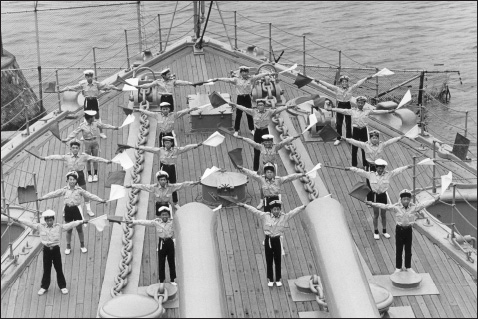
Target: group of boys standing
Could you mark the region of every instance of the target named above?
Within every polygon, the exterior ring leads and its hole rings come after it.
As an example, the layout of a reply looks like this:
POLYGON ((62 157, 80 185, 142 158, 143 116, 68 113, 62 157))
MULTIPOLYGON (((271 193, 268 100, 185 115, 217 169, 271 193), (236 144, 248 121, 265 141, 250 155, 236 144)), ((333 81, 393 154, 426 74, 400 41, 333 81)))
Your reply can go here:
MULTIPOLYGON (((88 215, 93 216, 89 200, 107 202, 86 190, 85 166, 88 172, 88 182, 98 181, 98 162, 111 164, 111 160, 104 159, 98 156, 100 138, 106 138, 101 129, 119 129, 118 127, 100 122, 98 96, 101 90, 122 90, 112 85, 105 85, 93 80, 94 71, 88 70, 84 72, 86 79, 73 87, 67 87, 61 91, 80 89, 85 97, 85 121, 62 141, 69 144, 71 153, 64 155, 52 155, 39 158, 43 160, 61 160, 67 168, 67 186, 44 195, 40 200, 64 196, 64 219, 67 224, 54 223, 55 212, 48 210, 42 213, 46 223, 33 223, 23 220, 15 220, 39 231, 44 248, 44 273, 39 294, 44 294, 49 286, 52 263, 56 269, 59 287, 63 293, 68 293, 61 266, 61 255, 59 244, 61 231, 67 231, 67 247, 64 254, 70 254, 72 230, 76 227, 80 240, 81 252, 87 253, 81 224, 87 222, 84 218, 80 200, 84 199, 88 215), (85 146, 85 153, 79 153, 80 143, 76 137, 81 131, 85 146), (95 163, 92 171, 89 163, 95 163)), ((257 208, 243 203, 237 204, 261 219, 265 237, 264 241, 267 269, 268 286, 282 286, 281 275, 281 256, 283 252, 283 234, 288 220, 305 209, 305 204, 287 213, 282 212, 282 184, 301 178, 309 178, 304 174, 293 174, 282 177, 277 176, 278 150, 300 136, 290 137, 275 145, 268 128, 271 117, 289 107, 265 108, 270 102, 266 99, 256 99, 257 108, 252 108, 251 92, 254 82, 270 74, 249 75, 249 67, 242 66, 239 70, 241 76, 234 78, 222 78, 214 79, 235 85, 237 90, 237 103, 228 103, 236 110, 235 137, 242 139, 254 148, 254 164, 253 171, 238 165, 238 170, 260 184, 261 200, 257 208), (242 112, 246 113, 253 140, 238 135, 242 112)), ((352 87, 348 86, 348 77, 340 77, 340 87, 317 81, 337 94, 338 108, 326 109, 337 112, 337 130, 340 136, 344 117, 346 124, 346 138, 338 138, 334 145, 339 144, 342 139, 353 145, 352 152, 352 167, 346 169, 366 178, 371 190, 367 197, 367 204, 374 207, 374 238, 379 240, 378 222, 379 210, 382 210, 382 231, 384 238, 391 238, 386 229, 386 209, 396 213, 397 272, 402 270, 402 249, 405 248, 405 269, 411 270, 411 230, 418 212, 433 202, 416 205, 410 202, 412 191, 405 189, 400 192, 401 201, 396 204, 388 204, 387 193, 390 179, 411 166, 400 167, 390 172, 385 170, 387 163, 382 159, 384 148, 403 137, 399 137, 380 143, 378 131, 371 131, 368 137, 366 118, 372 114, 390 113, 394 111, 363 110, 366 100, 364 96, 357 97, 357 108, 351 108, 352 91, 371 77, 359 81, 352 87), (365 170, 357 168, 357 148, 362 148, 362 160, 365 170)), ((159 281, 165 282, 165 261, 169 263, 171 283, 175 284, 176 275, 175 266, 173 211, 179 208, 177 191, 189 187, 198 185, 201 181, 190 181, 176 183, 176 162, 179 155, 202 145, 202 143, 179 147, 175 144, 174 121, 196 109, 192 108, 174 112, 173 88, 178 85, 194 85, 190 82, 172 79, 170 69, 161 71, 161 79, 137 87, 143 89, 158 86, 161 94, 160 106, 161 112, 151 112, 140 108, 136 111, 156 119, 159 136, 159 147, 129 147, 154 153, 159 156, 161 170, 156 173, 157 184, 127 184, 125 188, 135 188, 153 193, 155 197, 155 214, 158 218, 151 220, 136 220, 127 222, 128 226, 141 225, 155 227, 159 238, 158 247, 159 281)))

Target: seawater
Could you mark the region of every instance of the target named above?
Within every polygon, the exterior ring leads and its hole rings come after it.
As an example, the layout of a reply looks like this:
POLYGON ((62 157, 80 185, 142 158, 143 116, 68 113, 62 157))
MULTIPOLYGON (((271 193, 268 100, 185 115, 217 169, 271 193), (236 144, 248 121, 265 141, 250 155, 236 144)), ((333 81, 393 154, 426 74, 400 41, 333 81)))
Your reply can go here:
MULTIPOLYGON (((282 43, 298 50, 285 49, 287 59, 302 63, 302 40, 292 35, 303 35, 322 46, 341 51, 353 60, 343 57, 342 65, 355 67, 366 66, 411 69, 440 70, 460 70, 462 85, 457 74, 450 74, 448 83, 452 94, 450 103, 446 106, 435 106, 433 112, 454 125, 464 128, 464 114, 450 110, 470 111, 468 126, 471 141, 476 144, 477 126, 477 7, 476 2, 436 1, 397 1, 391 2, 337 1, 219 1, 220 8, 225 11, 237 11, 239 25, 246 25, 248 30, 255 31, 257 37, 239 30, 239 47, 244 48, 249 44, 259 43, 269 32, 267 22, 291 34, 272 29, 275 50, 283 49, 282 43), (258 24, 241 17, 240 14, 264 25, 258 24)), ((92 46, 107 47, 117 41, 121 46, 124 40, 124 30, 137 27, 135 5, 111 7, 94 7, 77 10, 39 11, 41 60, 42 67, 69 66, 79 61, 92 46)), ((1 1, 3 46, 15 55, 21 67, 37 67, 34 16, 32 12, 33 2, 19 1, 1 1), (31 12, 18 14, 2 14, 6 12, 25 10, 31 12)), ((143 17, 146 22, 160 14, 174 11, 176 1, 143 2, 143 17)), ((430 127, 439 132, 448 141, 453 142, 457 129, 435 117, 430 117, 430 127)), ((71 1, 67 4, 39 1, 39 9, 101 4, 106 2, 71 1)), ((319 48, 311 54, 326 62, 336 65, 339 56, 336 51, 319 48)), ((212 10, 208 30, 217 35, 225 35, 224 27, 218 24, 221 20, 217 10, 212 10)), ((176 15, 175 25, 192 14, 191 5, 176 15)), ((114 44, 109 52, 107 48, 97 53, 100 61, 118 50, 114 44)), ((116 57, 104 63, 119 66, 124 64, 123 52, 116 57)), ((232 12, 223 12, 226 23, 232 24, 232 12)), ((163 15, 162 19, 163 27, 169 27, 170 15, 163 15)), ((91 65, 91 55, 75 66, 91 65)), ((177 29, 186 31, 192 27, 192 20, 177 29)), ((132 30, 129 34, 130 43, 136 41, 135 34, 132 30)), ((81 70, 71 70, 72 75, 81 74, 81 70)), ((179 2, 178 8, 184 7, 188 2, 179 2)), ((471 148, 476 158, 476 145, 471 148)), ((231 36, 234 30, 229 26, 228 32, 231 36)), ((163 41, 168 33, 163 30, 163 41)), ((318 62, 307 58, 311 64, 318 62)))

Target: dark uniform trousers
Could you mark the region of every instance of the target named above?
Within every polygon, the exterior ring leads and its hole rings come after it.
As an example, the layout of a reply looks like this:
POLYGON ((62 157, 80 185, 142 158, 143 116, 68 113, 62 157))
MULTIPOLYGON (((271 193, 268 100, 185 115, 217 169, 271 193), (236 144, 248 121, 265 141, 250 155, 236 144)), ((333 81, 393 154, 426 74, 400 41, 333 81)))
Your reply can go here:
MULTIPOLYGON (((252 108, 252 104, 251 95, 247 94, 243 95, 238 95, 237 98, 237 104, 243 106, 247 108, 252 108)), ((240 124, 243 112, 242 110, 236 109, 235 119, 235 123, 234 127, 235 131, 239 131, 240 127, 240 124)), ((248 125, 249 130, 254 130, 254 124, 252 116, 248 114, 246 114, 248 125)))
MULTIPOLYGON (((176 183, 177 181, 176 170, 176 166, 175 164, 169 165, 161 163, 160 164, 161 169, 168 173, 169 177, 169 183, 176 183)), ((176 191, 172 193, 173 204, 174 203, 178 203, 178 196, 176 191)))
MULTIPOLYGON (((367 127, 360 128, 358 127, 353 127, 353 139, 363 142, 368 142, 367 127)), ((359 147, 352 145, 352 165, 353 167, 357 167, 357 156, 358 148, 359 147)), ((362 162, 364 166, 368 166, 368 162, 366 160, 365 153, 364 149, 361 149, 362 153, 362 162)))
POLYGON ((165 279, 165 272, 166 258, 169 265, 171 282, 173 282, 176 278, 175 255, 175 251, 174 242, 171 237, 166 239, 160 238, 158 245, 159 249, 158 250, 158 255, 159 277, 160 283, 163 283, 165 279))
MULTIPOLYGON (((351 139, 352 135, 352 131, 351 116, 349 115, 345 115, 340 113, 336 113, 336 130, 339 135, 342 136, 342 127, 344 119, 345 117, 346 129, 346 137, 351 139)), ((351 103, 349 102, 338 102, 337 107, 343 109, 351 109, 351 103)))
POLYGON ((48 289, 50 285, 51 277, 51 269, 53 265, 57 274, 57 282, 60 289, 66 288, 66 281, 62 269, 62 265, 60 247, 56 246, 51 247, 43 246, 43 265, 44 271, 41 283, 41 288, 48 289))
POLYGON ((402 227, 404 226, 397 225, 396 228, 396 268, 401 270, 402 266, 402 255, 404 249, 405 251, 405 268, 411 268, 412 246, 412 235, 413 227, 409 226, 402 227))
MULTIPOLYGON (((261 144, 263 141, 262 136, 268 134, 269 134, 268 126, 260 129, 256 128, 255 129, 253 140, 257 143, 261 144)), ((254 149, 254 153, 253 168, 254 171, 258 171, 260 164, 260 150, 254 149)))
POLYGON ((266 261, 267 267, 267 277, 269 281, 273 282, 273 262, 275 265, 276 282, 281 279, 281 245, 280 236, 272 237, 266 235, 265 241, 264 241, 266 261))

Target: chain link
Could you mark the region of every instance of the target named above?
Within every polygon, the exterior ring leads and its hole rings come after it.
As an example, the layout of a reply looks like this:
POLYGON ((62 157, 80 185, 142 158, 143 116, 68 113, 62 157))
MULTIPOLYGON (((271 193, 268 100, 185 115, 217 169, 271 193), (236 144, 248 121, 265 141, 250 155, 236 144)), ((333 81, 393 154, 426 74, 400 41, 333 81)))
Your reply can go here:
MULTIPOLYGON (((133 243, 132 239, 134 234, 134 229, 132 224, 129 225, 125 223, 122 227, 123 231, 121 255, 121 259, 119 265, 119 271, 114 280, 114 285, 111 290, 112 297, 115 297, 120 294, 122 290, 128 283, 128 278, 127 278, 131 271, 131 264, 133 257, 132 251, 133 247, 133 243)), ((127 212, 125 219, 127 221, 132 221, 138 210, 139 195, 140 191, 139 189, 131 188, 128 193, 127 212)), ((140 175, 144 169, 144 163, 145 159, 143 150, 135 150, 135 163, 132 171, 131 172, 131 176, 134 183, 138 183, 142 180, 140 175)), ((142 114, 140 118, 140 124, 139 133, 136 146, 145 145, 148 139, 150 123, 147 115, 142 114)), ((140 106, 147 110, 149 109, 149 103, 144 96, 140 106)))
POLYGON ((309 282, 309 287, 312 293, 316 294, 316 300, 318 304, 321 311, 325 311, 328 312, 328 308, 327 304, 325 300, 325 296, 323 286, 320 277, 316 275, 313 275, 309 282))
MULTIPOLYGON (((296 148, 292 143, 283 147, 289 152, 289 158, 294 164, 296 173, 306 173, 305 163, 301 159, 301 157, 296 148)), ((319 197, 319 191, 315 187, 315 182, 308 176, 298 179, 303 183, 304 190, 308 193, 308 197, 311 202, 319 197)), ((277 115, 272 118, 272 122, 276 125, 276 129, 280 134, 280 138, 283 140, 289 137, 288 128, 284 123, 284 120, 277 115)))

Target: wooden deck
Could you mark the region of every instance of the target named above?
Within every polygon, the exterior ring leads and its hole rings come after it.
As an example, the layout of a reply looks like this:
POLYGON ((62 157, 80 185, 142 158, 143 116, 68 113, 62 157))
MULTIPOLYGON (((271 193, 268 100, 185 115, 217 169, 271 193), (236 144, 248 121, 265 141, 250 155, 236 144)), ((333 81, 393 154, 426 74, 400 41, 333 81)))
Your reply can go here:
MULTIPOLYGON (((286 280, 316 273, 318 268, 313 258, 311 248, 298 216, 290 221, 285 236, 286 255, 283 261, 283 288, 268 288, 266 283, 264 250, 262 246, 263 232, 257 218, 236 207, 221 210, 217 232, 229 317, 298 317, 298 312, 318 310, 316 302, 293 302, 286 280)), ((61 295, 53 275, 49 292, 40 298, 37 294, 42 274, 42 256, 37 256, 11 286, 2 293, 1 317, 95 317, 109 247, 110 227, 101 233, 89 225, 84 235, 89 253, 80 254, 78 239, 74 237, 72 255, 62 257, 69 294, 61 295)), ((441 295, 395 297, 394 306, 411 306, 416 317, 476 317, 477 285, 470 276, 425 237, 414 231, 412 267, 419 272, 430 273, 441 295)), ((353 237, 373 275, 390 274, 394 269, 394 220, 389 214, 387 228, 393 239, 374 241, 372 234, 372 220, 369 208, 349 196, 348 192, 357 179, 352 173, 322 168, 319 172, 330 193, 343 204, 353 237)), ((191 48, 186 48, 153 68, 171 67, 177 78, 194 82, 210 78, 227 76, 229 71, 243 64, 251 65, 250 61, 207 48, 204 56, 193 56, 191 48)), ((6 163, 7 183, 6 197, 15 203, 16 187, 29 184, 30 175, 24 172, 39 172, 38 190, 42 194, 63 186, 65 170, 58 162, 42 162, 24 152, 12 163, 6 163)), ((245 154, 245 167, 252 167, 252 147, 227 135, 225 143, 216 148, 203 146, 183 156, 179 162, 178 181, 197 180, 207 167, 214 165, 234 171, 226 151, 237 147, 243 147, 245 154)), ((312 161, 350 166, 350 149, 343 142, 338 148, 329 143, 306 143, 312 161)), ((147 228, 139 287, 158 282, 156 243, 157 239, 154 228, 147 228)), ((126 116, 116 107, 127 104, 127 93, 110 93, 101 99, 103 122, 120 125, 126 116)), ((235 101, 235 89, 228 84, 218 82, 212 87, 179 87, 176 91, 176 106, 185 107, 187 94, 212 90, 230 93, 235 101)), ((386 159, 392 168, 409 164, 413 153, 411 149, 400 143, 389 148, 386 159)), ((105 131, 109 139, 101 141, 102 157, 113 158, 117 142, 123 143, 127 141, 128 128, 118 131, 105 131)), ((190 119, 186 116, 180 120, 175 129, 181 145, 202 142, 209 134, 187 134, 190 119)), ((88 190, 104 198, 109 195, 109 190, 103 186, 107 175, 120 167, 100 165, 100 182, 87 184, 88 190)), ((42 155, 65 153, 66 146, 50 136, 37 140, 42 155)), ((396 200, 398 191, 411 185, 411 169, 393 181, 390 193, 392 200, 396 200)), ((284 189, 285 211, 302 205, 292 184, 287 184, 284 189)), ((281 84, 287 99, 305 94, 307 90, 298 90, 287 77, 281 84)), ((179 193, 180 204, 195 201, 202 191, 198 186, 179 193)), ((259 202, 259 187, 252 181, 247 187, 253 206, 259 202)), ((41 203, 41 209, 51 208, 59 212, 62 208, 62 198, 41 203)), ((82 119, 61 122, 62 137, 67 135, 82 119)), ((99 205, 95 209, 97 216, 105 213, 114 214, 116 202, 107 206, 99 205)), ((247 124, 243 119, 241 135, 248 136, 247 124)), ((168 310, 168 317, 179 317, 179 310, 168 310)), ((159 169, 159 163, 155 159, 152 175, 159 169)), ((279 170, 282 176, 286 170, 281 164, 279 170)), ((441 166, 438 171, 442 174, 448 173, 441 166)), ((147 218, 153 218, 153 211, 149 210, 147 218)), ((460 173, 452 172, 458 177, 460 173)))

